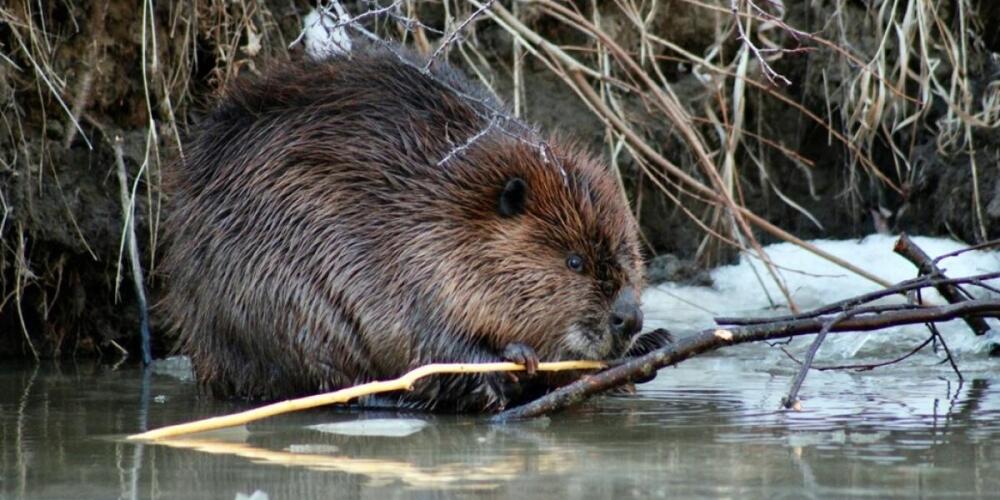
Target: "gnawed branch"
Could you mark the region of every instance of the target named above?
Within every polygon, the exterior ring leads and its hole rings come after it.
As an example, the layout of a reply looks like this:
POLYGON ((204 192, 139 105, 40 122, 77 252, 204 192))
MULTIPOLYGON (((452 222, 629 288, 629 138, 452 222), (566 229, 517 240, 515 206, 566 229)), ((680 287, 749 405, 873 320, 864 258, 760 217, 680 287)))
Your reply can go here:
MULTIPOLYGON (((905 234, 899 237, 894 247, 894 252, 904 257, 917 267, 921 276, 928 276, 947 279, 943 272, 929 256, 905 234)), ((948 302, 953 304, 964 301, 970 295, 956 283, 941 283, 935 286, 941 296, 948 302)), ((963 318, 972 331, 978 336, 983 335, 989 331, 990 327, 983 318, 970 317, 963 318)))
MULTIPOLYGON (((388 392, 410 390, 419 378, 441 374, 466 374, 496 372, 502 371, 509 372, 524 371, 524 366, 509 362, 495 362, 493 363, 471 363, 431 364, 418 367, 395 379, 365 383, 331 392, 282 401, 237 413, 163 427, 127 437, 129 441, 149 441, 237 426, 278 415, 338 403, 345 403, 363 396, 388 392)), ((540 371, 554 371, 598 369, 606 365, 598 361, 564 361, 560 362, 543 362, 536 368, 540 371)))

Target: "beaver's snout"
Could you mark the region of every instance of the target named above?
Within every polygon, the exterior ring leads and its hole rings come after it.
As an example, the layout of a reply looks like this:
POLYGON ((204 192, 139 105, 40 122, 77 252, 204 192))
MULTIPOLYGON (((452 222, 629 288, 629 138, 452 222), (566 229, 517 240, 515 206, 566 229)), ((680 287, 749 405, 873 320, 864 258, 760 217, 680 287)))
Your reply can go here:
POLYGON ((643 315, 641 310, 636 292, 630 288, 626 288, 618 293, 612 306, 609 321, 609 327, 612 334, 622 338, 629 339, 641 330, 643 322, 643 315))

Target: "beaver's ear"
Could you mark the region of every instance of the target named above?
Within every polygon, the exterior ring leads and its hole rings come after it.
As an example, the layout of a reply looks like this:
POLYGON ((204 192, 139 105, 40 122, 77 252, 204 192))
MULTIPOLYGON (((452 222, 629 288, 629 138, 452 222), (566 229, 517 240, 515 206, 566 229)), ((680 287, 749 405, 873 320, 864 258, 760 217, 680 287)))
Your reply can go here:
POLYGON ((525 207, 527 195, 527 184, 521 179, 516 177, 507 181, 499 197, 498 204, 498 211, 501 216, 506 217, 512 217, 521 214, 525 211, 525 207))

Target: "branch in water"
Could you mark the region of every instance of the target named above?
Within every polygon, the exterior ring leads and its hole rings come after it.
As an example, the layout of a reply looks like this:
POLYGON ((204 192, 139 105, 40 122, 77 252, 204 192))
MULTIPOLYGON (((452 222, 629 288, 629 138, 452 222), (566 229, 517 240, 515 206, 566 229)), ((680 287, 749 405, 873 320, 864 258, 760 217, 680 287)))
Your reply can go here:
MULTIPOLYGON (((582 402, 592 395, 650 376, 658 369, 676 364, 702 353, 737 344, 787 338, 817 333, 830 323, 830 318, 818 317, 743 326, 726 329, 710 329, 680 340, 674 344, 657 350, 597 374, 586 376, 527 404, 512 408, 493 417, 494 423, 543 415, 582 402)), ((1000 315, 1000 300, 975 300, 942 306, 900 310, 896 307, 883 313, 876 312, 843 319, 830 326, 830 332, 849 332, 877 330, 892 326, 948 321, 956 318, 994 316, 1000 315)))
MULTIPOLYGON (((943 272, 921 247, 915 244, 906 234, 902 234, 894 245, 894 252, 904 257, 917 267, 920 274, 936 278, 948 279, 943 272)), ((957 284, 951 283, 942 283, 935 287, 942 297, 948 302, 953 304, 964 301, 970 295, 957 284)), ((977 336, 985 335, 991 328, 983 318, 972 317, 963 319, 977 336)))

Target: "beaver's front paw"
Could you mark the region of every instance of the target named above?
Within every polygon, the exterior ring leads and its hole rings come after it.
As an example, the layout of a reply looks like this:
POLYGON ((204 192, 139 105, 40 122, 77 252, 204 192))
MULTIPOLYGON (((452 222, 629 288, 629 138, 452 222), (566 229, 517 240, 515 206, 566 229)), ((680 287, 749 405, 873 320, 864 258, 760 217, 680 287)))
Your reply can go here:
MULTIPOLYGON (((532 347, 518 342, 514 342, 507 345, 502 354, 502 358, 508 361, 519 364, 524 365, 525 369, 525 373, 529 378, 536 374, 539 363, 539 357, 532 347)), ((514 376, 515 382, 518 378, 514 376)))

